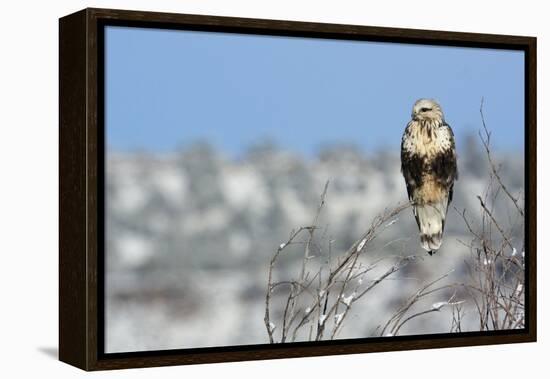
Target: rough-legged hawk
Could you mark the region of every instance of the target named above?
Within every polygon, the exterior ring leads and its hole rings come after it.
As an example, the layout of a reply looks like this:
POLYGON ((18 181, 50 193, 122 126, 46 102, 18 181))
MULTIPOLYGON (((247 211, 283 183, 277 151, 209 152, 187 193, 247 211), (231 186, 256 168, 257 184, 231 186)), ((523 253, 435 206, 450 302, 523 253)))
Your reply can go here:
POLYGON ((420 99, 413 105, 412 120, 408 123, 402 138, 401 151, 401 168, 406 184, 409 199, 412 204, 414 213, 420 232, 420 239, 422 247, 432 255, 440 248, 445 224, 445 219, 448 207, 452 200, 454 182, 458 177, 457 164, 454 137, 451 127, 446 123, 440 106, 436 101, 428 99, 420 99))

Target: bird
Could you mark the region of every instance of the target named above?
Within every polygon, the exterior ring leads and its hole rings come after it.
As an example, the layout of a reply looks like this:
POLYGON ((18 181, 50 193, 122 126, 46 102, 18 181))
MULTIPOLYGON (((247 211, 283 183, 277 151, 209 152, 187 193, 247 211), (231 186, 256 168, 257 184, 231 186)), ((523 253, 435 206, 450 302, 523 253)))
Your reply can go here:
POLYGON ((412 109, 411 119, 408 123, 403 134, 401 144, 401 171, 405 180, 407 192, 419 230, 420 241, 422 248, 428 252, 430 256, 436 253, 441 248, 447 210, 452 200, 454 183, 458 180, 457 157, 453 131, 445 119, 441 106, 434 99, 418 99, 412 109))

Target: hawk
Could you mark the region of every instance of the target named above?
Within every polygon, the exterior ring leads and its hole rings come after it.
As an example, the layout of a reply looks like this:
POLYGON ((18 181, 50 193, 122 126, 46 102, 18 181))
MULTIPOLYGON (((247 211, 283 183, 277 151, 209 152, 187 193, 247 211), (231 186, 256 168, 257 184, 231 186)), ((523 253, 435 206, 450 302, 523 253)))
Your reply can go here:
POLYGON ((413 106, 411 119, 407 125, 402 138, 401 149, 401 170, 404 177, 409 199, 412 203, 413 211, 420 233, 420 241, 422 246, 431 256, 440 248, 445 225, 445 219, 448 207, 452 200, 454 183, 458 178, 457 162, 454 137, 451 127, 445 121, 441 107, 436 101, 429 99, 419 99, 413 106))

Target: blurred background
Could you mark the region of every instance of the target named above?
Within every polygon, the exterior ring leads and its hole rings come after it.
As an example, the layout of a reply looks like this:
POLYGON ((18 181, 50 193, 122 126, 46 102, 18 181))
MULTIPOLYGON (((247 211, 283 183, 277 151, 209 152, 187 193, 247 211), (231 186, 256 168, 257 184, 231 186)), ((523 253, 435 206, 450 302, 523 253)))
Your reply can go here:
MULTIPOLYGON (((375 215, 406 200, 406 189, 400 172, 399 153, 401 137, 415 100, 426 96, 438 100, 456 136, 460 177, 455 186, 454 207, 468 210, 473 220, 480 214, 477 196, 483 194, 489 181, 489 168, 477 133, 482 128, 479 110, 482 96, 494 154, 503 180, 514 195, 521 196, 524 188, 524 146, 523 53, 513 51, 375 43, 113 27, 106 30, 106 337, 106 352, 132 351, 268 343, 263 317, 269 260, 293 229, 310 224, 326 180, 331 180, 320 223, 334 241, 335 254, 345 251, 368 228, 375 215)), ((449 281, 467 281, 465 262, 471 253, 461 242, 472 239, 459 215, 450 208, 442 249, 434 256, 418 261, 378 288, 369 298, 357 303, 338 338, 369 337, 397 308, 423 282, 454 269, 449 281)), ((364 259, 374 261, 381 257, 402 254, 421 254, 413 215, 409 209, 379 237, 364 259)), ((449 332, 449 319, 436 312, 407 325, 404 334, 449 332)), ((514 230, 512 242, 522 249, 523 232, 506 207, 495 207, 495 215, 514 230)), ((279 269, 278 276, 298 275, 302 253, 291 250, 279 269)), ((433 303, 448 299, 445 293, 429 299, 433 303)), ((463 325, 475 331, 476 325, 473 319, 463 325)))

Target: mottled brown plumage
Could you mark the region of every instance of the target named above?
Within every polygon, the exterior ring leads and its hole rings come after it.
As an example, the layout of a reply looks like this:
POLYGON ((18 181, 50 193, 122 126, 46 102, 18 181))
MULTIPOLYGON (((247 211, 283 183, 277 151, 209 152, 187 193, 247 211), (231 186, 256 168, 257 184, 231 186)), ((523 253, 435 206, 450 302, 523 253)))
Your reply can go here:
POLYGON ((426 250, 432 254, 440 248, 445 224, 445 219, 448 207, 452 199, 454 182, 458 177, 455 143, 452 130, 445 120, 440 106, 436 101, 427 99, 420 99, 413 105, 412 118, 408 124, 403 135, 401 147, 401 169, 405 179, 409 199, 413 205, 413 212, 419 228, 421 245, 426 250))

